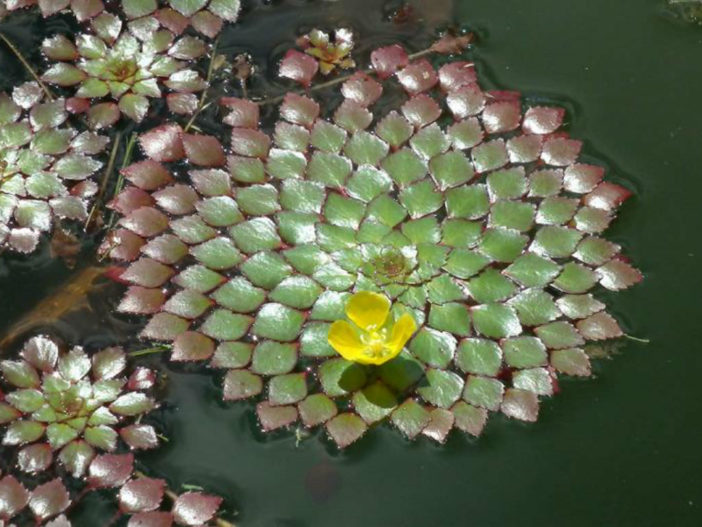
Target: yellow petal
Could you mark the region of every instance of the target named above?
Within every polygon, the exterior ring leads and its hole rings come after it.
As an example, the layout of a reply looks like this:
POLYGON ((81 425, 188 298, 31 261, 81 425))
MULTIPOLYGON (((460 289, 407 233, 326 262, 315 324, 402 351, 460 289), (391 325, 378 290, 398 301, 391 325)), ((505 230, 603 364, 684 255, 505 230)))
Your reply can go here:
POLYGON ((389 313, 391 304, 387 297, 380 294, 366 291, 362 291, 353 295, 348 302, 346 306, 346 315, 359 327, 367 331, 374 329, 380 328, 385 322, 389 313))
POLYGON ((407 313, 405 313, 397 320, 392 329, 392 332, 390 337, 386 343, 386 349, 389 350, 393 357, 397 356, 403 348, 416 329, 416 324, 412 316, 407 313))
POLYGON ((344 358, 350 361, 357 361, 361 358, 365 357, 364 352, 365 348, 353 327, 346 321, 340 320, 333 323, 329 329, 328 338, 329 344, 344 358))

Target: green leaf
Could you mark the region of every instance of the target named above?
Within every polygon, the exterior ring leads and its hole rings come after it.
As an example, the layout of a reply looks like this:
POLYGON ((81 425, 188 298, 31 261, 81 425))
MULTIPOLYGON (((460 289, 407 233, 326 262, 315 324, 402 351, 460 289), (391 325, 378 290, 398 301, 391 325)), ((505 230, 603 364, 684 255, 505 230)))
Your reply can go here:
POLYGON ((498 262, 511 263, 521 254, 528 241, 528 237, 514 230, 499 228, 490 228, 485 231, 479 245, 480 251, 487 256, 498 262))
POLYGON ((229 229, 229 233, 239 249, 248 254, 276 249, 280 247, 282 242, 277 232, 275 224, 268 218, 253 218, 253 219, 239 223, 229 229))
POLYGON ((337 414, 337 407, 333 400, 321 393, 319 394, 312 394, 298 404, 299 413, 304 425, 308 427, 316 426, 326 422, 337 414))
POLYGON ((464 385, 463 379, 455 373, 444 370, 429 368, 426 373, 426 377, 420 381, 417 392, 424 400, 433 405, 442 408, 448 408, 460 398, 464 385))
POLYGON ((346 185, 346 189, 350 195, 365 202, 369 202, 379 195, 390 191, 392 187, 392 181, 384 171, 367 165, 358 168, 349 179, 346 185))
POLYGON ((490 204, 486 186, 482 184, 474 184, 451 189, 446 192, 446 208, 449 217, 457 218, 476 219, 480 218, 488 214, 490 208, 490 204))
POLYGON ((140 392, 130 392, 121 396, 110 405, 110 410, 117 414, 125 416, 134 416, 148 412, 155 407, 154 401, 145 394, 140 392))
POLYGON ((311 181, 293 180, 283 182, 280 197, 280 203, 284 209, 305 213, 320 213, 322 208, 322 204, 325 198, 325 194, 324 187, 317 183, 311 181))
POLYGON ((566 293, 584 293, 591 289, 598 281, 599 277, 596 273, 587 267, 573 262, 569 262, 565 264, 561 273, 553 283, 556 288, 566 293))
POLYGON ((387 155, 389 145, 376 136, 366 131, 359 131, 352 135, 344 147, 344 151, 355 164, 360 166, 365 164, 375 166, 387 155))
POLYGON ((478 276, 470 280, 467 285, 470 294, 476 302, 480 304, 498 302, 506 299, 512 296, 516 290, 516 286, 510 279, 503 276, 500 272, 493 268, 488 268, 478 276))
POLYGON ((225 376, 223 388, 223 400, 238 400, 247 399, 255 396, 262 392, 263 388, 263 383, 261 378, 257 375, 245 370, 229 370, 225 376))
POLYGON ((467 380, 463 394, 463 399, 467 402, 475 406, 482 407, 494 411, 499 410, 503 395, 504 389, 504 385, 499 380, 485 377, 470 375, 467 380))
POLYGON ((518 335, 522 332, 522 328, 514 308, 500 304, 486 304, 472 307, 471 311, 474 325, 477 332, 485 336, 493 338, 503 338, 518 335))
POLYGON ((357 229, 365 212, 365 205, 360 201, 351 198, 347 198, 335 193, 330 193, 327 198, 324 208, 324 216, 329 223, 342 227, 357 229))
POLYGON ((269 215, 280 210, 280 206, 278 202, 278 191, 271 185, 266 184, 262 185, 254 185, 238 189, 237 196, 237 203, 243 213, 250 215, 259 216, 269 215))
POLYGON ((381 380, 387 385, 398 392, 403 392, 416 383, 424 376, 424 365, 408 352, 404 349, 396 358, 381 365, 377 370, 381 380))
POLYGON ((21 388, 37 388, 40 384, 40 379, 35 369, 28 363, 22 360, 18 361, 13 361, 5 360, 0 363, 0 368, 6 381, 14 386, 21 388))
POLYGON ((428 173, 427 164, 414 152, 408 148, 403 148, 391 154, 382 161, 381 166, 398 186, 403 187, 423 178, 428 173))
POLYGON ((317 120, 312 130, 310 138, 311 145, 320 150, 331 153, 338 153, 346 142, 347 134, 345 130, 325 120, 317 120))
POLYGON ((247 332, 253 321, 252 317, 236 314, 226 309, 216 309, 209 315, 200 328, 201 332, 208 336, 221 341, 228 340, 236 340, 242 337, 247 332))
POLYGON ((431 180, 425 179, 406 188, 400 191, 399 199, 402 204, 407 210, 412 218, 418 218, 436 211, 443 205, 443 197, 441 193, 437 192, 431 180))
POLYGON ((466 305, 458 303, 447 303, 442 305, 431 304, 429 315, 429 326, 440 331, 447 331, 459 336, 466 336, 470 335, 471 322, 469 312, 466 305))
POLYGON ((476 338, 469 338, 461 341, 456 352, 456 356, 455 361, 458 367, 465 372, 488 376, 496 376, 500 369, 502 362, 502 351, 498 345, 492 340, 476 338))
POLYGON ((476 251, 459 248, 455 248, 451 252, 443 268, 450 273, 459 278, 466 279, 474 275, 490 263, 490 259, 476 251))
POLYGON ((341 358, 336 358, 325 361, 319 366, 318 373, 318 377, 324 391, 329 397, 338 397, 348 395, 364 386, 366 382, 366 373, 363 367, 355 363, 347 361, 341 358))
POLYGON ((518 257, 510 266, 505 269, 504 273, 525 287, 543 287, 549 284, 560 272, 560 267, 550 259, 539 256, 533 253, 528 252, 518 257))
POLYGON ((318 284, 313 280, 307 277, 298 275, 287 278, 277 285, 270 295, 270 299, 294 308, 302 309, 311 307, 317 300, 322 291, 318 284))
POLYGON ((218 304, 233 311, 243 313, 249 313, 254 311, 265 301, 266 295, 265 290, 253 286, 249 281, 242 277, 235 277, 216 290, 211 296, 218 304))
POLYGON ((560 312, 555 304, 551 295, 542 290, 536 289, 527 289, 508 301, 509 305, 513 307, 516 311, 520 321, 523 325, 532 326, 546 323, 552 321, 560 316, 560 312))
POLYGON ((382 382, 376 382, 354 393, 352 399, 353 405, 355 410, 366 423, 371 424, 383 420, 394 410, 397 405, 397 400, 393 392, 386 387, 382 382))
POLYGON ((328 332, 331 324, 321 323, 309 323, 304 326, 300 338, 300 351, 302 355, 310 357, 331 357, 336 356, 336 351, 328 344, 328 332))
POLYGON ((191 248, 190 252, 198 261, 211 269, 218 270, 225 270, 233 267, 242 261, 243 257, 242 255, 229 238, 219 237, 207 241, 191 248))
POLYGON ((346 179, 351 174, 353 165, 349 159, 340 155, 317 151, 313 155, 307 168, 307 177, 311 180, 323 184, 324 186, 337 188, 343 186, 346 179))
POLYGON ((446 151, 450 145, 450 140, 443 132, 436 123, 434 123, 423 128, 413 136, 410 142, 412 149, 425 159, 430 159, 446 151))
POLYGON ((307 395, 306 373, 294 373, 291 374, 275 376, 269 380, 268 393, 269 400, 272 405, 282 405, 296 403, 303 400, 307 395))
POLYGON ((560 349, 577 347, 585 343, 583 338, 573 325, 567 322, 562 321, 558 321, 535 328, 534 331, 547 347, 551 349, 560 349))
POLYGON ((506 363, 513 368, 528 368, 543 365, 547 363, 548 357, 545 346, 539 338, 524 336, 508 339, 503 342, 503 347, 506 363))
POLYGON ((469 181, 474 175, 473 166, 462 152, 451 151, 444 154, 437 156, 430 161, 429 166, 431 173, 441 191, 460 185, 469 181))
POLYGON ((337 415, 326 423, 326 429, 331 437, 340 448, 345 448, 360 438, 366 431, 367 427, 363 420, 356 415, 351 413, 347 413, 337 415))
POLYGON ((42 392, 36 389, 21 389, 8 393, 4 399, 15 408, 23 413, 31 413, 36 411, 43 406, 45 401, 42 392))
POLYGON ((409 349, 413 355, 424 362, 429 366, 442 369, 447 368, 453 357, 454 352, 456 349, 456 339, 451 334, 427 328, 422 328, 415 336, 409 344, 409 349))
POLYGON ((553 381, 547 369, 543 368, 532 368, 530 369, 522 370, 514 373, 512 381, 515 388, 530 391, 540 395, 553 395, 553 381))
POLYGON ((395 148, 399 147, 411 137, 413 132, 413 128, 407 120, 395 111, 391 111, 379 122, 376 128, 376 132, 378 136, 395 148))
POLYGON ((271 252, 261 252, 252 256, 242 264, 240 268, 243 274, 255 285, 270 290, 292 273, 292 268, 283 259, 279 254, 271 252))
POLYGON ((517 199, 522 197, 527 191, 527 181, 522 167, 518 167, 490 173, 487 177, 488 190, 493 201, 504 199, 517 199))
POLYGON ((3 445, 20 445, 36 441, 44 435, 45 428, 43 424, 32 421, 21 420, 10 423, 3 438, 3 445))
POLYGON ((421 405, 413 399, 408 399, 393 412, 391 416, 392 423, 409 439, 415 438, 429 423, 431 419, 429 412, 421 405))
POLYGON ((545 226, 538 230, 535 236, 531 249, 538 254, 552 258, 565 258, 572 255, 583 235, 579 231, 565 227, 559 226, 545 226))
POLYGON ((283 180, 290 179, 298 179, 302 177, 307 166, 307 161, 304 155, 299 152, 289 150, 271 149, 266 166, 266 172, 273 177, 283 180))
POLYGON ((535 207, 533 204, 516 201, 502 200, 498 200, 492 206, 490 213, 490 225, 500 227, 517 230, 523 232, 528 231, 533 227, 535 212, 535 207))
POLYGON ((299 311, 277 303, 269 303, 263 305, 258 312, 252 330, 253 333, 260 337, 286 342, 295 340, 298 336, 303 323, 305 319, 305 315, 299 311))

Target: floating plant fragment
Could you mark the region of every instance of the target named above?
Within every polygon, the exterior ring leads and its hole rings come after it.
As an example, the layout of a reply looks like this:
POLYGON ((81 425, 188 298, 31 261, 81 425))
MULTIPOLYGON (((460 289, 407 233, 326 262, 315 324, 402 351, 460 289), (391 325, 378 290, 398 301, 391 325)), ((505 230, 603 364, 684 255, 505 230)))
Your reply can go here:
MULTIPOLYGON (((603 179, 603 168, 578 162, 581 144, 562 131, 563 109, 523 104, 517 92, 484 92, 471 62, 453 61, 436 68, 425 58, 414 60, 397 44, 371 52, 372 74, 358 72, 341 84, 342 103, 331 113, 310 97, 288 92, 278 109, 280 118, 270 136, 259 129, 259 106, 243 98, 222 100, 232 132, 228 150, 213 138, 184 134, 177 125, 164 125, 141 136, 146 157, 123 170, 128 184, 111 206, 123 216, 115 236, 102 250, 126 264, 120 279, 130 284, 119 310, 150 317, 141 337, 173 343, 172 361, 203 361, 226 371, 223 394, 226 400, 258 398, 257 413, 264 431, 290 426, 299 419, 306 427, 323 426, 341 448, 355 442, 373 423, 390 422, 410 439, 423 435, 442 443, 453 428, 478 436, 492 411, 531 422, 537 418, 540 398, 551 395, 558 375, 589 376, 591 366, 582 346, 588 341, 618 337, 623 333, 596 295, 599 286, 618 291, 639 281, 641 276, 602 235, 630 191, 603 179), (394 110, 376 118, 371 109, 393 85, 407 94, 394 110), (188 177, 174 176, 170 164, 189 158, 188 177), (370 361, 364 353, 374 342, 384 353, 370 361), (388 346, 397 327, 403 335, 388 346), (372 334, 385 327, 386 336, 372 334)), ((311 56, 291 49, 281 65, 283 75, 308 85, 319 67, 311 56)), ((466 44, 453 38, 436 45, 444 51, 466 44)))
POLYGON ((154 448, 158 443, 155 430, 149 425, 140 423, 141 417, 155 407, 155 401, 141 390, 131 387, 123 374, 126 364, 126 355, 119 348, 107 348, 89 357, 79 346, 63 353, 56 342, 47 337, 38 336, 26 341, 18 360, 6 360, 0 363, 0 367, 6 387, 4 400, 0 405, 4 428, 3 445, 16 446, 19 469, 30 474, 41 472, 49 468, 56 458, 69 474, 78 477, 83 475, 98 451, 114 451, 121 440, 133 449, 154 448))
POLYGON ((333 31, 334 38, 332 39, 328 33, 318 29, 314 29, 309 33, 301 37, 297 41, 297 45, 303 49, 305 53, 317 59, 319 66, 319 70, 323 75, 327 75, 337 68, 342 69, 350 69, 355 67, 355 63, 350 54, 354 46, 353 34, 352 31, 346 28, 338 28, 333 31))
POLYGON ((76 87, 75 98, 107 101, 91 106, 87 111, 88 121, 94 129, 106 128, 115 123, 122 114, 137 122, 143 121, 150 106, 149 98, 161 98, 164 88, 183 95, 204 90, 206 82, 195 69, 191 69, 191 63, 206 53, 207 45, 197 37, 185 36, 178 38, 168 29, 160 29, 157 20, 152 17, 141 18, 125 27, 120 19, 105 13, 91 22, 92 33, 79 34, 73 42, 60 34, 45 40, 42 47, 47 58, 56 62, 42 76, 44 82, 63 87, 76 87))
POLYGON ((91 132, 79 132, 70 125, 68 105, 64 99, 46 100, 45 94, 37 83, 29 82, 14 88, 12 94, 0 93, 0 247, 27 254, 36 248, 40 235, 51 231, 57 219, 84 220, 87 216, 88 203, 98 188, 91 178, 103 165, 93 157, 103 152, 109 139, 91 132))

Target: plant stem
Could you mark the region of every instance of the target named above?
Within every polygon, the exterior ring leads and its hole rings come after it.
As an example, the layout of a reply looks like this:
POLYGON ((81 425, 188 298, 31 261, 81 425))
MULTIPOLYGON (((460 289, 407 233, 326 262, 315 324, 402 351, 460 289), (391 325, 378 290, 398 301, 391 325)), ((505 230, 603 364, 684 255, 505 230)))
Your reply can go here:
POLYGON ((85 225, 85 229, 87 230, 92 222, 104 195, 110 176, 114 169, 117 153, 121 140, 121 136, 118 132, 114 140, 107 167, 106 167, 100 187, 93 206, 87 219, 85 225))
MULTIPOLYGON (((121 169, 126 168, 131 161, 132 154, 138 137, 138 133, 132 133, 126 146, 124 155, 122 160, 121 169)), ((122 189, 124 182, 124 176, 120 170, 113 194, 113 198, 117 196, 122 189)), ((115 211, 113 211, 110 217, 107 230, 109 232, 112 228, 116 219, 115 211)))
POLYGON ((24 57, 14 44, 2 33, 0 31, 0 38, 8 47, 28 71, 31 75, 36 81, 42 89, 50 101, 54 101, 54 96, 48 88, 43 82, 26 59, 24 57))
POLYGON ((650 339, 640 338, 626 334, 622 335, 627 339, 632 341, 641 343, 645 344, 649 344, 651 342, 650 339))
POLYGON ((212 77, 214 72, 214 64, 217 56, 216 54, 218 43, 216 39, 212 46, 211 55, 206 78, 207 87, 202 92, 197 108, 183 129, 186 133, 192 126, 195 120, 203 110, 209 106, 209 103, 205 104, 212 77))
MULTIPOLYGON (((344 75, 320 84, 317 84, 311 87, 307 90, 299 90, 292 93, 302 94, 319 90, 333 86, 346 81, 359 71, 353 73, 344 75)), ((409 60, 415 60, 430 54, 434 53, 433 46, 409 55, 409 60)), ((278 96, 262 100, 257 102, 258 105, 262 106, 275 103, 282 101, 287 93, 278 96)), ((368 68, 360 71, 368 75, 375 75, 375 70, 368 68)))
POLYGON ((127 354, 131 357, 136 357, 165 352, 171 349, 170 346, 162 345, 158 345, 160 346, 156 346, 134 351, 127 354))

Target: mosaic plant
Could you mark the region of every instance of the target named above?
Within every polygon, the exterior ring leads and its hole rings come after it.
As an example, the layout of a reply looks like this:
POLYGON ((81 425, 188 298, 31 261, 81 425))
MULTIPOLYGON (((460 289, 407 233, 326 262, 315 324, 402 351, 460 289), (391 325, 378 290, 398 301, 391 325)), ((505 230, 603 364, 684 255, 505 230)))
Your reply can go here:
MULTIPOLYGON (((562 130, 565 113, 561 108, 529 104, 515 92, 484 91, 480 86, 472 62, 447 62, 437 69, 425 58, 411 59, 397 44, 373 51, 370 71, 358 71, 341 84, 342 102, 327 120, 313 97, 288 92, 278 110, 279 119, 269 133, 259 128, 259 104, 229 97, 224 122, 233 127, 228 149, 214 136, 186 133, 176 124, 164 124, 139 137, 146 157, 122 171, 129 184, 111 205, 124 217, 103 247, 113 258, 127 262, 120 279, 130 286, 118 310, 150 317, 141 337, 172 343, 172 361, 207 361, 212 368, 224 369, 223 395, 226 400, 256 399, 261 428, 269 431, 300 421, 306 427, 322 425, 341 448, 355 441, 372 425, 387 420, 411 439, 423 434, 442 443, 453 428, 478 436, 492 411, 529 422, 537 419, 540 397, 553 395, 558 375, 588 376, 591 370, 584 343, 622 336, 622 330, 595 295, 600 289, 621 290, 642 278, 620 253, 620 247, 601 236, 630 191, 604 179, 604 168, 578 161, 582 144, 562 130), (337 353, 347 342, 329 335, 331 325, 347 320, 347 339, 379 339, 362 333, 383 327, 385 343, 395 325, 410 328, 406 317, 412 317, 411 337, 399 356, 380 365, 345 360, 337 353), (361 292, 374 292, 377 302, 356 310, 348 303, 361 292), (371 111, 379 99, 396 108, 380 116, 371 111), (176 175, 184 160, 190 166, 186 177, 176 175)), ((319 68, 306 53, 288 53, 281 63, 281 75, 308 87, 319 68)), ((449 40, 436 47, 453 52, 449 40)))
POLYGON ((123 115, 137 122, 142 121, 149 111, 151 99, 160 99, 167 88, 178 100, 193 99, 196 106, 197 98, 192 94, 206 88, 207 84, 198 71, 192 68, 190 63, 207 52, 208 46, 199 38, 187 35, 178 38, 168 29, 162 29, 159 22, 154 16, 146 16, 127 24, 117 16, 110 14, 103 14, 91 21, 90 26, 93 32, 78 35, 74 42, 64 35, 57 35, 45 40, 42 46, 44 54, 55 63, 42 76, 43 82, 62 87, 76 87, 75 96, 79 101, 107 100, 99 103, 87 103, 87 117, 92 128, 105 128, 111 126, 123 115))
POLYGON ((89 131, 79 132, 70 122, 71 107, 65 99, 49 99, 37 83, 29 82, 14 88, 11 94, 0 92, 0 247, 27 254, 36 248, 41 234, 51 231, 57 220, 86 220, 88 204, 99 188, 91 178, 103 165, 99 158, 108 143, 108 138, 89 131))

